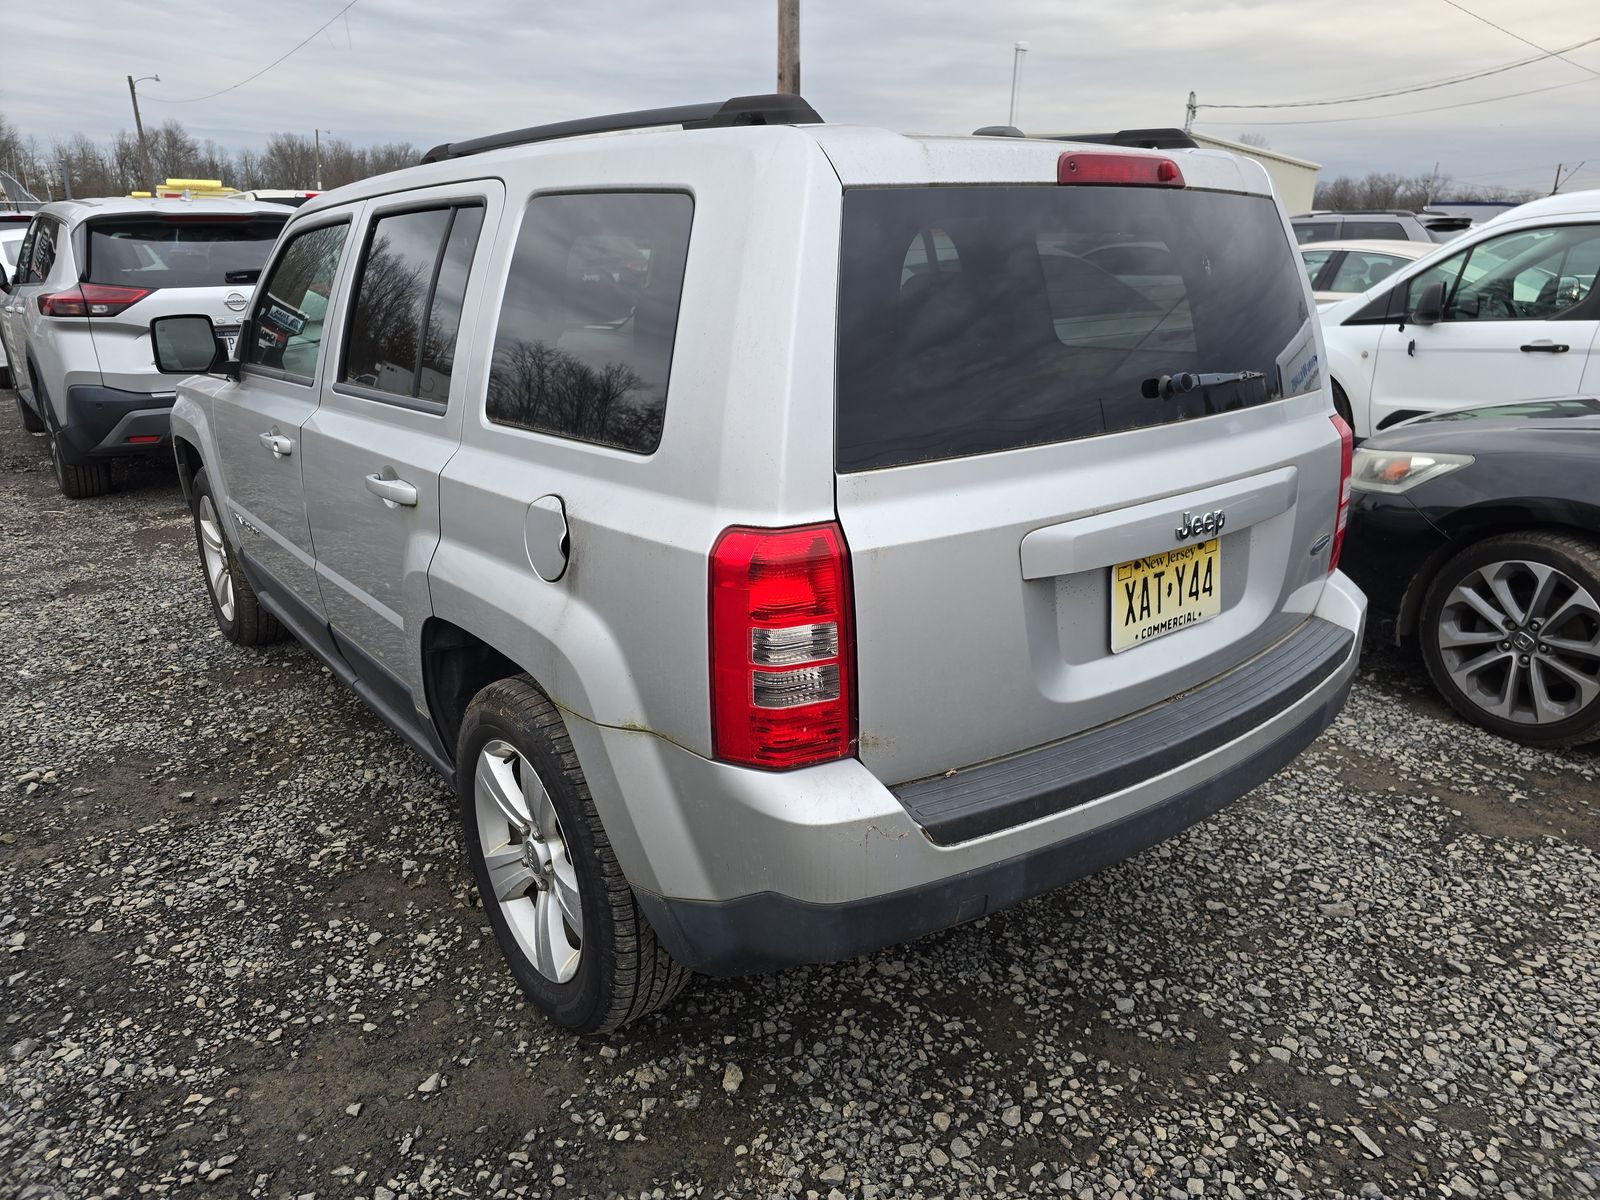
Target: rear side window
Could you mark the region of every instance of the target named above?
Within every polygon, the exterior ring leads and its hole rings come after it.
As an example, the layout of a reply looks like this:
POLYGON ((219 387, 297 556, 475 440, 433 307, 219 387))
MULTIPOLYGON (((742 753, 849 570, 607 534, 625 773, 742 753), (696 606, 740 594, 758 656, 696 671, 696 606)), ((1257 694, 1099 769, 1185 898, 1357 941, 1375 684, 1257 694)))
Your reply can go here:
POLYGON ((356 284, 341 380, 404 398, 418 398, 442 404, 447 401, 456 337, 470 264, 484 216, 481 206, 456 206, 384 215, 373 221, 356 284))
POLYGON ((88 223, 85 281, 148 288, 219 287, 252 283, 263 266, 287 218, 194 216, 189 218, 145 217, 103 219, 88 223))
POLYGON ((1406 229, 1400 222, 1392 220, 1379 220, 1375 221, 1346 219, 1343 224, 1342 238, 1349 240, 1408 240, 1406 229))
POLYGON ((1339 235, 1339 227, 1337 222, 1331 221, 1297 222, 1292 225, 1297 243, 1304 244, 1316 242, 1337 240, 1339 235))
POLYGON ((310 382, 315 374, 329 298, 348 231, 348 221, 294 233, 268 274, 257 287, 249 343, 241 348, 241 361, 276 371, 303 382, 310 382))
POLYGON ((1271 198, 1156 188, 944 187, 849 190, 845 197, 841 252, 836 403, 837 463, 842 472, 974 455, 1134 429, 1258 405, 1319 387, 1314 334, 1303 300, 1301 270, 1271 198), (922 243, 931 230, 947 236, 961 268, 906 274, 908 248, 922 243), (1172 382, 1187 373, 1201 376, 1188 391, 1172 382))
MULTIPOLYGON (((493 422, 645 454, 653 453, 660 441, 667 398, 667 386, 694 205, 688 194, 662 192, 544 195, 529 202, 512 259, 494 345, 487 396, 487 416, 493 422)), ((903 245, 891 265, 898 279, 906 258, 903 245)))
POLYGON ((53 220, 40 218, 34 226, 32 235, 33 239, 29 264, 29 277, 32 282, 42 282, 48 278, 57 256, 57 250, 61 227, 53 220))

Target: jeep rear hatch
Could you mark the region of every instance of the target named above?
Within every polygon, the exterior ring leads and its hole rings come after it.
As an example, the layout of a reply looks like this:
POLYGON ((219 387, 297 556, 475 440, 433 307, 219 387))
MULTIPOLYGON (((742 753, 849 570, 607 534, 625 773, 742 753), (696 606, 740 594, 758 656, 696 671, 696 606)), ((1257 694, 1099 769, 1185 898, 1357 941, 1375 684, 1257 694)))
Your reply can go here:
POLYGON ((1185 156, 1066 152, 1056 164, 1062 183, 848 187, 843 198, 836 399, 837 511, 850 551, 855 607, 859 758, 889 785, 941 774, 1071 736, 1167 701, 1247 662, 1290 634, 1315 603, 1327 573, 1340 484, 1340 443, 1322 392, 1314 318, 1288 230, 1271 196, 1185 187, 1185 156))

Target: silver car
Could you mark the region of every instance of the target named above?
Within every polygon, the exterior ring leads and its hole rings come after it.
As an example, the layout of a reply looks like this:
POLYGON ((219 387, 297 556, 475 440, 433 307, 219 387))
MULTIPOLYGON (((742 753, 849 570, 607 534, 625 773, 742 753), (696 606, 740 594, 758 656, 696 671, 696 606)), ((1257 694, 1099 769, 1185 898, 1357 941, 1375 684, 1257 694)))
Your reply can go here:
POLYGON ((0 297, 0 332, 19 396, 19 411, 29 432, 48 432, 55 473, 62 492, 72 498, 96 497, 110 489, 110 459, 146 453, 170 454, 167 415, 173 398, 172 381, 155 370, 149 338, 149 321, 165 313, 206 314, 224 338, 232 337, 266 256, 289 214, 282 206, 257 201, 116 199, 58 200, 36 213, 18 250, 16 267, 0 297))
POLYGON ((553 1021, 579 1030, 609 1029, 663 1005, 695 971, 724 975, 847 958, 981 917, 1132 854, 1223 808, 1292 759, 1340 711, 1355 672, 1366 602, 1336 567, 1347 507, 1351 436, 1330 409, 1313 306, 1287 222, 1260 167, 1222 152, 996 138, 922 138, 823 123, 795 98, 759 97, 536 129, 437 148, 418 166, 318 197, 297 211, 273 252, 231 360, 203 318, 166 317, 153 330, 163 369, 206 372, 179 385, 172 432, 216 621, 231 641, 255 645, 292 632, 454 784, 485 912, 517 980, 553 1021), (1142 247, 1126 279, 1104 248, 1142 247), (588 136, 631 125, 665 125, 626 137, 588 136))

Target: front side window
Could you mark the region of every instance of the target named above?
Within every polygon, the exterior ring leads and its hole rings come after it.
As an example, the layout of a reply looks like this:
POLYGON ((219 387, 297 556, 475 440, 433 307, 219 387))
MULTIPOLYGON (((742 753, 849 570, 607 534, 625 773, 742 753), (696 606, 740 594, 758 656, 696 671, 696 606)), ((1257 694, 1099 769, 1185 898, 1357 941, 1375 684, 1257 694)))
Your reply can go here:
POLYGON ((1600 226, 1580 225, 1518 231, 1485 240, 1457 254, 1409 281, 1406 311, 1412 311, 1427 284, 1438 280, 1445 284, 1444 321, 1544 320, 1565 318, 1589 299, 1600 264, 1600 226))
POLYGON ((403 398, 420 398, 443 404, 447 401, 454 346, 470 263, 483 217, 482 207, 449 207, 379 216, 372 224, 356 284, 341 380, 403 398))
MULTIPOLYGON (((669 374, 694 205, 687 194, 662 192, 535 196, 529 203, 514 251, 496 333, 487 396, 487 415, 492 422, 645 454, 655 451, 663 429, 669 374)), ((897 274, 904 266, 904 253, 896 259, 897 274)))
POLYGON ((258 285, 249 344, 241 348, 242 361, 285 374, 306 383, 313 379, 323 336, 323 326, 343 247, 348 233, 348 221, 293 234, 267 276, 258 285))
POLYGON ((839 471, 853 471, 996 452, 1175 422, 1263 404, 1318 387, 1314 330, 1305 306, 1303 277, 1271 198, 1176 189, 1032 186, 852 188, 845 193, 839 272, 836 456, 839 471), (907 263, 935 230, 949 240, 952 253, 932 256, 939 269, 907 273, 907 263), (1172 378, 1193 373, 1208 379, 1186 391, 1173 391, 1172 378))
POLYGON ((88 225, 84 280, 101 284, 157 288, 247 286, 255 281, 287 219, 282 217, 188 218, 161 216, 98 219, 88 225))

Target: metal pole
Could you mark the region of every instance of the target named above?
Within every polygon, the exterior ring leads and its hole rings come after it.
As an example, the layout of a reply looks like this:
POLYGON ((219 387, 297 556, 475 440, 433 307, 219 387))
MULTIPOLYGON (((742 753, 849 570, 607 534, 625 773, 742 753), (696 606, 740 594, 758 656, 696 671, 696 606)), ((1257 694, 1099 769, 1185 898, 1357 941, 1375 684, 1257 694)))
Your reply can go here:
POLYGON ((778 0, 777 93, 800 95, 800 55, 799 0, 778 0))
POLYGON ((315 128, 314 133, 316 167, 315 168, 315 187, 318 192, 323 190, 320 148, 320 128, 315 128))
POLYGON ((1556 169, 1555 178, 1550 195, 1555 195, 1559 190, 1561 183, 1562 168, 1563 164, 1558 163, 1556 169))
POLYGON ((135 80, 130 74, 127 78, 140 148, 142 161, 147 184, 153 197, 157 192, 150 162, 148 147, 138 104, 135 80))
POLYGON ((1185 120, 1183 130, 1187 134, 1191 132, 1197 110, 1196 95, 1192 90, 1188 95, 1185 120))
POLYGON ((1015 127, 1017 122, 1017 114, 1020 91, 1020 80, 1022 61, 1028 50, 1028 44, 1024 41, 1017 41, 1014 45, 1013 69, 1008 124, 1015 127))

